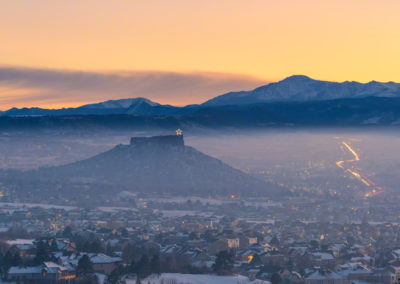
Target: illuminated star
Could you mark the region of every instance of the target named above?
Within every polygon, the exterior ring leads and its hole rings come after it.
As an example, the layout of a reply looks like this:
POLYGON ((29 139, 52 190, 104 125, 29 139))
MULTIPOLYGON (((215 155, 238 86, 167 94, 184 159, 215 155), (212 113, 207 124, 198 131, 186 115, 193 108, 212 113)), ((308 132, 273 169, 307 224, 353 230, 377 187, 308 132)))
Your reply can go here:
POLYGON ((183 135, 182 134, 182 130, 181 129, 177 129, 176 131, 176 135, 179 136, 183 135))

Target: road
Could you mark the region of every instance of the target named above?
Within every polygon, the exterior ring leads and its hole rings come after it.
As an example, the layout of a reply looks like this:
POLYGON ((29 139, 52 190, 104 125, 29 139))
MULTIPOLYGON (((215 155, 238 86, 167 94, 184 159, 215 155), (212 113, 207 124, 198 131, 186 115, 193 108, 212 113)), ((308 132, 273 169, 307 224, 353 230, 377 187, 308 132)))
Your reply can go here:
POLYGON ((364 195, 366 198, 375 196, 384 192, 386 191, 381 187, 376 185, 377 184, 367 177, 361 174, 360 170, 355 168, 354 165, 357 161, 361 161, 358 154, 349 144, 344 141, 342 141, 342 145, 352 154, 354 158, 353 159, 337 161, 336 164, 338 167, 351 174, 352 175, 366 186, 368 190, 364 195))

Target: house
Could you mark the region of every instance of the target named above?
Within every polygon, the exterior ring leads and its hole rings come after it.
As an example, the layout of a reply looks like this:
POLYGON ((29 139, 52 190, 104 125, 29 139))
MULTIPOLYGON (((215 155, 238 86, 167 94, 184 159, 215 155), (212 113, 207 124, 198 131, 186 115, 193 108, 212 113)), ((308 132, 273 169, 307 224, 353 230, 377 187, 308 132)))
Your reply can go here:
POLYGON ((239 237, 239 241, 240 247, 241 249, 245 249, 248 245, 253 245, 258 243, 258 238, 256 237, 250 237, 242 235, 239 237))
POLYGON ((366 280, 368 279, 371 272, 369 269, 360 263, 345 263, 347 264, 340 265, 338 270, 337 273, 342 275, 347 278, 351 280, 366 280))
POLYGON ((72 252, 76 251, 76 247, 74 243, 69 241, 70 240, 62 238, 58 238, 51 241, 55 242, 55 244, 58 250, 63 251, 72 252))
POLYGON ((321 269, 317 269, 310 274, 306 277, 305 278, 305 283, 308 284, 350 284, 351 282, 344 276, 328 270, 321 269))
POLYGON ((391 266, 389 269, 389 272, 391 272, 391 280, 390 284, 399 284, 400 282, 400 267, 395 266, 391 266))
POLYGON ((335 266, 336 262, 336 260, 331 253, 323 252, 315 252, 308 254, 311 256, 311 260, 314 264, 315 265, 326 267, 330 267, 331 268, 335 266))
POLYGON ((34 283, 34 281, 41 281, 43 278, 43 267, 41 266, 21 267, 15 266, 11 266, 7 272, 7 279, 10 281, 34 283))
POLYGON ((24 267, 20 267, 16 266, 10 267, 7 273, 7 278, 9 281, 13 281, 25 283, 45 283, 65 284, 70 283, 76 278, 76 274, 74 269, 59 265, 55 263, 51 262, 44 262, 43 265, 37 266, 24 267))
POLYGON ((250 245, 259 243, 258 242, 258 238, 256 237, 249 237, 248 240, 248 244, 250 245))
POLYGON ((36 246, 33 244, 16 244, 11 248, 11 252, 19 254, 21 258, 25 259, 28 258, 32 258, 35 256, 36 252, 36 246))
POLYGON ((100 273, 109 274, 123 261, 120 257, 111 257, 102 253, 91 256, 89 256, 93 267, 93 270, 100 273))
POLYGON ((238 238, 232 238, 234 239, 229 239, 225 240, 227 241, 228 248, 232 249, 236 249, 239 248, 240 244, 240 239, 238 238))
POLYGON ((228 243, 223 240, 218 240, 209 245, 208 250, 209 253, 212 254, 216 254, 221 251, 227 250, 229 249, 227 244, 228 243))
POLYGON ((53 262, 45 262, 43 263, 44 273, 45 279, 49 278, 58 283, 70 283, 71 281, 72 280, 76 278, 76 273, 74 268, 66 266, 62 266, 57 264, 53 262))
POLYGON ((329 249, 332 253, 334 257, 339 257, 344 249, 346 248, 346 245, 344 244, 338 243, 340 244, 333 244, 329 246, 329 249))
POLYGON ((284 271, 281 275, 282 280, 283 278, 284 283, 304 283, 304 279, 302 277, 298 272, 292 271, 284 271))
POLYGON ((264 265, 271 265, 280 266, 284 266, 286 262, 286 257, 282 254, 278 252, 274 251, 263 254, 261 257, 261 259, 264 265))

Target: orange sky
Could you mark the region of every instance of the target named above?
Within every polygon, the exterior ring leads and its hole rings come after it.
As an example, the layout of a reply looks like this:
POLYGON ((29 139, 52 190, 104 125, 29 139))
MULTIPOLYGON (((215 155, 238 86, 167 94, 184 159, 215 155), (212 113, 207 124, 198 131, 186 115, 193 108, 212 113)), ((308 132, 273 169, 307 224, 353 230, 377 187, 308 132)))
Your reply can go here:
MULTIPOLYGON (((216 72, 242 74, 255 77, 253 83, 280 79, 293 74, 304 74, 316 79, 339 81, 350 80, 365 82, 372 80, 383 81, 400 81, 399 67, 400 63, 400 39, 398 32, 400 25, 400 1, 396 0, 241 0, 180 0, 147 0, 143 1, 123 0, 84 0, 80 1, 26 0, 2 0, 0 4, 0 65, 63 70, 74 70, 98 72, 109 71, 160 71, 182 73, 193 72, 216 72)), ((0 81, 0 104, 6 95, 7 103, 0 105, 0 109, 13 104, 12 95, 28 92, 25 85, 23 91, 18 91, 18 85, 0 81)), ((180 96, 170 97, 173 103, 201 102, 207 96, 186 98, 178 91, 180 96)), ((35 95, 41 91, 36 89, 22 103, 26 105, 45 105, 47 100, 35 101, 35 95)), ((79 104, 71 90, 71 100, 62 99, 64 105, 79 104)), ((217 95, 222 89, 211 91, 208 97, 217 95)), ((255 85, 243 83, 243 89, 255 85)), ((57 102, 47 103, 55 107, 57 102)))

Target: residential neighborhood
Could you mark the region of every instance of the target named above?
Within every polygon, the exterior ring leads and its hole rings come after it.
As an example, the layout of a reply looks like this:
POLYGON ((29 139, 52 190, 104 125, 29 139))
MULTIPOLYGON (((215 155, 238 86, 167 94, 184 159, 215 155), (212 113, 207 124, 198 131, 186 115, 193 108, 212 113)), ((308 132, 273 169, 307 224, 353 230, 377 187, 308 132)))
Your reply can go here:
MULTIPOLYGON (((6 203, 0 204, 1 269, 3 281, 14 283, 70 283, 134 283, 152 283, 150 279, 166 280, 166 275, 213 275, 217 277, 240 276, 253 283, 302 283, 310 284, 329 283, 380 283, 395 284, 400 282, 400 226, 395 223, 370 221, 365 217, 358 222, 321 220, 320 215, 310 216, 312 203, 292 215, 287 209, 290 202, 292 207, 299 203, 298 199, 289 200, 285 203, 264 203, 268 205, 260 209, 259 201, 238 198, 220 199, 179 198, 173 199, 131 196, 133 207, 111 207, 81 208, 70 206, 54 206, 43 204, 28 204, 6 203), (282 210, 287 212, 284 217, 282 210)), ((363 211, 361 207, 355 211, 363 211)))

